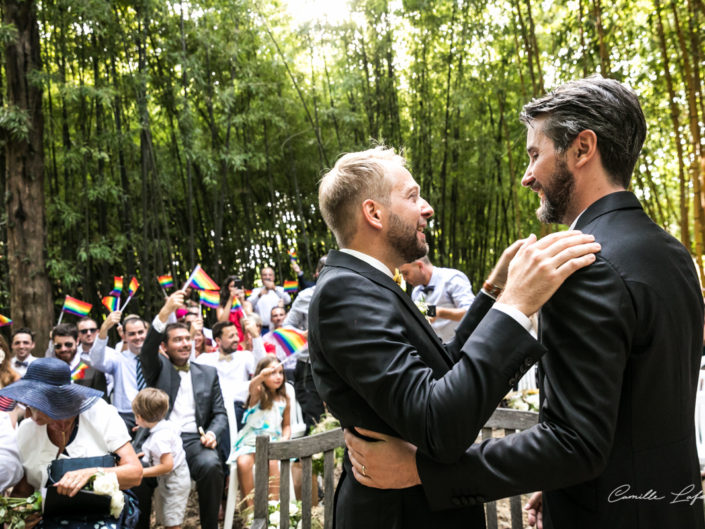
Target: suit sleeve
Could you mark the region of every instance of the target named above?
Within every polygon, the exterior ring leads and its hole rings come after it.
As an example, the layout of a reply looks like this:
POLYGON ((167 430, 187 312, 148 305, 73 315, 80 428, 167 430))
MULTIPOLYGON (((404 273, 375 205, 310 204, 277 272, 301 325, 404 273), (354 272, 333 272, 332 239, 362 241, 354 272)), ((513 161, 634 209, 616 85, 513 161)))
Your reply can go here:
POLYGON ((571 276, 542 310, 541 333, 548 352, 541 362, 545 373, 540 424, 525 431, 500 439, 492 439, 471 446, 457 464, 449 465, 441 464, 422 452, 417 453, 417 466, 430 505, 435 509, 456 507, 471 499, 482 502, 536 490, 549 490, 573 485, 597 477, 606 466, 614 438, 624 372, 637 317, 628 288, 619 275, 605 260, 599 258, 595 263, 571 276))
MULTIPOLYGON (((434 374, 411 343, 408 334, 410 315, 406 306, 398 302, 395 294, 356 275, 336 278, 335 287, 322 290, 312 320, 319 321, 315 339, 320 341, 320 352, 335 371, 373 410, 376 414, 400 436, 440 460, 455 461, 462 455, 512 384, 519 371, 528 369, 544 352, 544 348, 511 318, 498 311, 488 314, 460 350, 458 363, 442 378, 434 380, 434 374)), ((435 345, 429 338, 429 346, 435 345)))
POLYGON ((159 359, 159 347, 162 341, 164 335, 156 331, 153 324, 149 329, 141 350, 140 359, 146 384, 151 387, 155 387, 157 382, 161 366, 159 359))
POLYGON ((474 298, 473 302, 456 330, 453 340, 445 345, 446 350, 456 363, 460 359, 461 349, 470 336, 494 304, 494 299, 482 291, 474 298))
POLYGON ((213 378, 211 391, 212 399, 212 416, 209 424, 204 427, 206 431, 211 431, 216 435, 216 439, 221 442, 223 434, 229 426, 225 407, 217 373, 216 372, 213 378))

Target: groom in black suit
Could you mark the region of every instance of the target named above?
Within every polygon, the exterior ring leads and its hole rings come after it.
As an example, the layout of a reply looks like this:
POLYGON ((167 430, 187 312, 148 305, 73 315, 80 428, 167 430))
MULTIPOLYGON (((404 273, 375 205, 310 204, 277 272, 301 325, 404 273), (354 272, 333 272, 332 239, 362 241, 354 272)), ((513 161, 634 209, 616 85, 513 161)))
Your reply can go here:
MULTIPOLYGON (((341 251, 331 251, 309 308, 309 346, 315 383, 322 398, 344 427, 362 426, 405 438, 440 460, 455 461, 473 440, 502 397, 544 352, 544 348, 526 331, 530 325, 527 315, 537 310, 571 272, 595 260, 591 253, 598 250, 591 237, 571 232, 556 234, 537 242, 533 236, 527 242, 518 242, 507 250, 459 327, 454 341, 444 346, 417 307, 393 280, 392 270, 424 255, 428 249, 423 231, 433 210, 419 194, 419 187, 404 166, 404 160, 391 149, 379 148, 343 156, 321 182, 319 200, 322 214, 338 240, 341 251), (517 256, 507 277, 507 264, 518 250, 517 256), (506 282, 500 304, 492 304, 506 282)), ((452 525, 484 527, 484 514, 480 507, 432 512, 420 486, 397 491, 380 491, 359 485, 352 476, 350 460, 346 457, 336 496, 335 527, 341 528, 387 529, 445 527, 452 525)))
POLYGON ((224 485, 223 464, 215 448, 229 426, 216 368, 188 362, 192 350, 189 330, 184 324, 178 323, 167 324, 168 318, 178 307, 183 305, 184 291, 177 291, 168 298, 149 330, 140 355, 142 369, 147 385, 165 391, 169 397, 169 409, 167 418, 179 427, 191 477, 196 483, 198 493, 201 527, 205 529, 217 529, 219 509, 224 485), (168 358, 158 352, 163 343, 168 358))
POLYGON ((568 83, 525 107, 521 119, 528 125, 527 146, 530 162, 521 184, 537 192, 542 200, 537 214, 543 222, 560 222, 594 235, 603 247, 595 263, 571 276, 540 312, 539 337, 549 352, 541 358, 539 371, 542 399, 539 425, 521 433, 471 446, 459 461, 446 466, 420 445, 416 454, 411 446, 393 438, 373 446, 348 435, 359 480, 372 487, 393 488, 422 483, 431 507, 439 509, 542 489, 529 502, 530 520, 548 528, 705 528, 694 428, 694 403, 702 348, 703 298, 689 251, 647 217, 635 196, 626 190, 645 137, 645 121, 636 94, 618 82, 594 77, 568 83), (361 464, 373 479, 362 476, 361 464))

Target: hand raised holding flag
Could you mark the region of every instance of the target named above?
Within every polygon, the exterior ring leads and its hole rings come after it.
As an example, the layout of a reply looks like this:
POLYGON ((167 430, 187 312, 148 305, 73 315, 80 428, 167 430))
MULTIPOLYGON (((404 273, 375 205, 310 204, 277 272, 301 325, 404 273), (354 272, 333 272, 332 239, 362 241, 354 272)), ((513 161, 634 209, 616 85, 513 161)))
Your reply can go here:
POLYGON ((108 336, 108 332, 111 328, 120 323, 121 318, 122 314, 121 311, 112 311, 106 318, 101 326, 99 331, 98 338, 102 339, 106 339, 108 336))

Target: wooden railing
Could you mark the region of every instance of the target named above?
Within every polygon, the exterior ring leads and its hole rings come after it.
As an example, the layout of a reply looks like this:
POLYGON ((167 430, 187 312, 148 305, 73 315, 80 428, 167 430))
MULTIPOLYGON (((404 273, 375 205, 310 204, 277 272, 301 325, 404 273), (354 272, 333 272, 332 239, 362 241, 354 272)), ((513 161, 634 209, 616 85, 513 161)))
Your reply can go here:
MULTIPOLYGON (((341 428, 331 431, 294 440, 271 443, 268 436, 257 437, 255 468, 255 500, 253 529, 267 529, 268 506, 269 460, 280 460, 280 528, 285 529, 289 528, 289 502, 291 497, 289 473, 290 473, 290 459, 299 458, 302 464, 302 529, 310 529, 312 517, 312 455, 323 452, 324 464, 323 482, 324 486, 324 529, 332 529, 333 514, 334 474, 334 448, 345 445, 341 428)), ((491 438, 497 430, 503 430, 505 436, 528 428, 537 423, 538 413, 499 408, 492 415, 482 430, 482 440, 491 438)), ((510 498, 511 529, 522 529, 522 508, 520 495, 510 498)), ((486 506, 487 529, 498 529, 497 502, 487 502, 486 506)))

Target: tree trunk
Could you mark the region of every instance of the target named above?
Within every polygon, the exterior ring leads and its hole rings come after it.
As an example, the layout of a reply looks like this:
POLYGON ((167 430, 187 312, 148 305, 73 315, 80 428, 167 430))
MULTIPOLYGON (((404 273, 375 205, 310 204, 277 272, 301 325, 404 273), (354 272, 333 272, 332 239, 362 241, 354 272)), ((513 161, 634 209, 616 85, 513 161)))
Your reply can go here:
POLYGON ((48 341, 48 331, 54 320, 51 288, 46 270, 46 233, 45 220, 42 91, 40 86, 28 79, 41 69, 40 45, 35 3, 28 0, 5 0, 3 5, 4 23, 14 25, 17 29, 17 40, 7 43, 5 50, 7 85, 7 104, 16 111, 26 113, 28 133, 25 138, 9 133, 5 149, 7 182, 6 190, 8 253, 11 317, 15 328, 28 327, 35 331, 40 352, 48 341))

